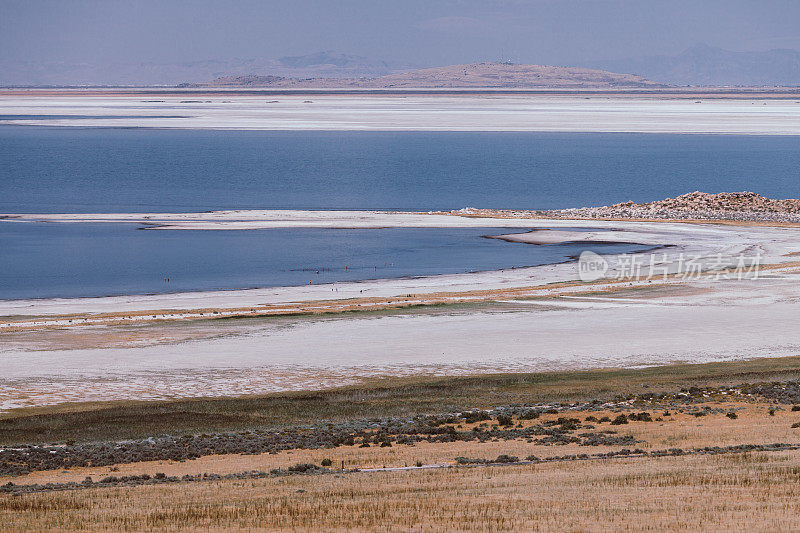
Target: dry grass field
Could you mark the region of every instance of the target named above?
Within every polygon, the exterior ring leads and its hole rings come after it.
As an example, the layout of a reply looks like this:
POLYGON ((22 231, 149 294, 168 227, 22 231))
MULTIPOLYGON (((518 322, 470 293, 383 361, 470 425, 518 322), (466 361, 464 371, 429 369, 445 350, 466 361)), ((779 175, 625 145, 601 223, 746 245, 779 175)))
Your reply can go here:
POLYGON ((281 528, 310 531, 380 530, 575 531, 719 530, 736 531, 787 531, 800 529, 800 451, 763 454, 622 459, 565 463, 313 476, 293 476, 273 479, 200 483, 172 486, 145 486, 10 496, 0 498, 0 515, 5 531, 24 531, 47 529, 78 530, 215 530, 232 529, 265 530, 281 528))
MULTIPOLYGON (((65 406, 8 413, 0 421, 0 443, 34 442, 40 427, 50 427, 51 443, 74 438, 87 442, 143 435, 172 423, 174 432, 191 432, 214 420, 225 429, 300 427, 304 424, 378 416, 396 416, 549 401, 614 400, 608 405, 561 406, 557 412, 542 412, 537 419, 513 418, 513 429, 558 427, 563 416, 579 421, 573 436, 590 430, 628 439, 626 444, 587 445, 585 441, 545 442, 529 437, 475 440, 396 442, 389 446, 355 444, 309 449, 299 447, 268 453, 206 455, 188 460, 157 460, 30 471, 22 475, 0 477, 0 486, 12 482, 15 487, 94 480, 94 485, 30 492, 0 492, 0 530, 262 530, 289 529, 301 531, 400 530, 429 531, 456 530, 497 531, 797 530, 800 526, 800 450, 730 452, 715 454, 698 452, 699 448, 780 443, 800 445, 800 411, 792 410, 794 398, 779 397, 784 388, 797 395, 798 357, 645 369, 379 381, 364 387, 253 398, 65 406), (220 475, 288 468, 298 463, 329 464, 327 472, 219 480, 179 481, 180 476, 208 473, 220 475), (104 476, 157 475, 176 476, 173 482, 96 486, 104 476), (492 460, 502 454, 525 458, 533 454, 546 462, 459 466, 456 457, 492 460), (596 455, 637 448, 652 455, 602 457, 596 455), (687 451, 683 456, 657 456, 652 452, 673 448, 687 451), (631 418, 627 424, 609 423, 623 412, 631 418), (744 382, 766 384, 766 389, 748 389, 744 382), (629 416, 647 411, 647 420, 629 416), (160 413, 165 420, 147 420, 160 413), (695 388, 691 395, 677 391, 695 388)), ((499 430, 499 416, 487 421, 448 421, 454 431, 467 432, 482 424, 484 431, 499 430)))

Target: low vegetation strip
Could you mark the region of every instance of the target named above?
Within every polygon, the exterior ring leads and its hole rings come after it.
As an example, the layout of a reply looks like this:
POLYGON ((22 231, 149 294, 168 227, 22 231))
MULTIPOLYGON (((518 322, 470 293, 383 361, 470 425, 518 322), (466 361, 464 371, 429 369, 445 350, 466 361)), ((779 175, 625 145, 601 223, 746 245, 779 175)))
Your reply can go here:
MULTIPOLYGON (((275 453, 286 450, 333 448, 340 446, 389 447, 396 445, 413 445, 417 443, 478 442, 524 439, 532 443, 547 445, 575 443, 586 446, 635 444, 635 439, 615 435, 616 431, 610 429, 594 432, 595 426, 571 417, 561 417, 528 425, 514 424, 514 420, 527 421, 538 419, 543 412, 558 412, 557 408, 547 405, 531 407, 505 407, 492 410, 407 418, 365 419, 313 427, 299 427, 276 430, 259 430, 234 433, 151 437, 140 440, 86 444, 69 443, 57 446, 27 445, 0 450, 0 475, 20 475, 35 471, 79 467, 94 467, 148 461, 183 461, 211 455, 275 453), (470 428, 463 428, 461 422, 477 424, 470 428), (489 426, 495 417, 498 424, 489 426)), ((575 406, 581 409, 597 408, 597 403, 575 406)))
POLYGON ((600 400, 604 401, 655 398, 662 394, 673 395, 681 388, 691 391, 764 382, 756 392, 762 396, 773 395, 782 403, 800 403, 800 392, 794 384, 775 389, 770 383, 800 381, 800 356, 731 362, 675 365, 635 369, 605 369, 585 371, 506 374, 459 377, 417 377, 380 379, 361 385, 326 390, 283 393, 235 398, 208 398, 160 402, 116 402, 88 404, 66 404, 59 406, 16 410, 0 415, 0 446, 36 443, 82 443, 143 439, 156 435, 173 435, 262 430, 304 425, 314 426, 358 420, 463 412, 474 409, 492 409, 498 406, 549 404, 558 403, 567 408, 572 404, 600 400))
MULTIPOLYGON (((151 476, 147 474, 127 476, 108 476, 95 482, 90 476, 82 482, 54 483, 19 485, 9 482, 0 487, 0 494, 28 493, 83 489, 87 488, 169 484, 214 481, 259 479, 292 475, 339 474, 351 474, 360 472, 360 469, 336 470, 308 463, 299 463, 286 469, 273 469, 269 472, 261 471, 254 471, 225 474, 204 473, 194 475, 170 476, 160 473, 151 476)), ((737 453, 770 452, 796 450, 800 449, 800 444, 780 443, 750 444, 728 446, 717 446, 688 449, 674 448, 649 451, 637 448, 591 454, 572 454, 542 458, 529 456, 522 460, 515 456, 501 455, 494 459, 473 459, 458 457, 455 465, 418 465, 413 467, 391 468, 372 468, 370 472, 487 466, 512 465, 524 465, 621 458, 641 458, 701 455, 716 455, 737 453)))
MULTIPOLYGON (((733 420, 738 418, 736 411, 743 402, 768 400, 770 405, 780 402, 800 403, 800 383, 793 381, 713 387, 693 387, 670 393, 650 392, 571 404, 553 403, 496 407, 489 410, 474 409, 458 413, 358 419, 335 423, 320 420, 316 425, 260 429, 229 433, 211 433, 153 436, 144 439, 90 443, 32 444, 9 446, 0 451, 0 476, 23 475, 38 471, 105 466, 153 461, 185 461, 202 457, 235 454, 275 454, 282 451, 329 449, 345 446, 362 448, 431 443, 523 441, 533 445, 546 446, 574 444, 580 446, 610 446, 633 445, 641 442, 629 434, 619 434, 615 427, 636 423, 662 422, 673 415, 668 409, 697 417, 721 413, 733 420), (576 416, 580 412, 590 415, 581 419, 576 416)), ((774 416, 776 408, 770 408, 770 416, 774 416)))

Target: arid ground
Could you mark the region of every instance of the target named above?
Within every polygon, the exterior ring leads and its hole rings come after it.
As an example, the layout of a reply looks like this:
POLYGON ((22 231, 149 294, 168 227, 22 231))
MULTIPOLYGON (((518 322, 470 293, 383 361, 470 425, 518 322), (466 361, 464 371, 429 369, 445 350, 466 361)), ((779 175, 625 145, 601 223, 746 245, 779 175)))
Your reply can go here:
POLYGON ((367 386, 250 398, 151 403, 88 404, 26 410, 2 416, 0 427, 6 447, 0 454, 0 513, 6 530, 55 529, 173 530, 288 527, 300 530, 606 530, 742 530, 755 521, 774 531, 798 528, 796 477, 800 468, 800 400, 800 359, 788 358, 625 370, 503 375, 457 378, 379 380, 367 386), (52 445, 36 460, 37 449, 16 445, 45 434, 52 445), (93 464, 86 464, 86 450, 94 450, 93 464), (97 454, 99 443, 116 441, 97 454))

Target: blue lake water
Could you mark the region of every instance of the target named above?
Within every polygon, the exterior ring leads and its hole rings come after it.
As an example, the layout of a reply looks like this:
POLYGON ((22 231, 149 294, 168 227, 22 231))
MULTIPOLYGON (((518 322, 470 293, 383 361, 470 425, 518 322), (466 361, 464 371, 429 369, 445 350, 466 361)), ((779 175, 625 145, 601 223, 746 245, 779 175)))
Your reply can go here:
MULTIPOLYGON (((799 137, 572 133, 316 132, 216 131, 16 126, 0 124, 0 213, 61 212, 187 212, 221 209, 343 209, 441 210, 468 207, 541 209, 655 200, 697 190, 711 192, 751 190, 774 198, 799 196, 800 141, 799 137)), ((533 246, 481 238, 502 229, 266 230, 219 232, 181 231, 138 231, 134 225, 58 224, 0 222, 0 298, 65 297, 287 285, 472 271, 544 264, 564 260, 586 248, 573 245, 533 246)), ((594 250, 607 253, 630 252, 638 247, 595 245, 594 250)))
POLYGON ((625 201, 651 201, 698 190, 709 192, 751 190, 771 197, 795 197, 799 195, 800 137, 762 136, 498 132, 296 132, 70 128, 0 125, 0 212, 94 212, 193 211, 240 208, 448 210, 468 207, 543 209, 607 204, 625 201))
POLYGON ((539 246, 507 242, 483 237, 522 230, 497 228, 437 229, 276 229, 233 231, 140 231, 135 224, 77 224, 8 222, 0 222, 0 245, 3 267, 0 276, 0 299, 92 296, 173 292, 208 289, 281 286, 501 269, 566 261, 586 248, 601 253, 622 253, 644 249, 637 245, 568 244, 553 246, 539 246))

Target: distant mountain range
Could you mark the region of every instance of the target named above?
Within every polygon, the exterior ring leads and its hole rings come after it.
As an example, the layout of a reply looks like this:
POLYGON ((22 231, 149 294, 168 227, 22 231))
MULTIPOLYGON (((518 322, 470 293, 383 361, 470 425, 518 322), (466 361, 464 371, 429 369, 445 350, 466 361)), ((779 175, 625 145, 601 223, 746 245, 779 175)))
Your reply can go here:
POLYGON ((677 56, 655 56, 586 63, 589 67, 636 74, 652 80, 673 85, 736 86, 800 86, 800 51, 787 49, 777 49, 759 52, 736 52, 701 44, 692 47, 677 56))
POLYGON ((499 63, 481 63, 466 65, 467 73, 463 75, 464 65, 414 71, 415 65, 396 63, 332 51, 269 59, 263 58, 201 61, 180 63, 127 63, 105 64, 11 61, 0 59, 0 86, 131 85, 135 86, 220 83, 301 86, 306 78, 314 78, 318 84, 354 86, 365 83, 387 83, 408 87, 411 79, 425 87, 470 86, 505 86, 509 87, 566 85, 599 83, 603 86, 632 86, 656 83, 674 85, 728 86, 800 86, 800 51, 781 49, 759 52, 736 52, 704 45, 697 45, 676 56, 654 56, 583 63, 584 68, 556 71, 570 67, 548 67, 521 65, 498 67, 499 63), (360 78, 381 79, 373 82, 355 81, 360 78), (493 65, 488 71, 473 65, 493 65), (590 74, 590 70, 607 72, 603 74, 590 74), (576 76, 575 81, 568 81, 569 76, 576 76))
POLYGON ((188 82, 204 82, 221 76, 254 75, 304 78, 308 77, 343 78, 375 77, 412 69, 413 65, 391 63, 359 56, 330 51, 325 51, 307 55, 282 57, 278 59, 249 59, 213 60, 179 63, 123 63, 98 65, 86 63, 40 62, 0 61, 0 85, 38 85, 42 86, 75 85, 172 85, 188 82))
POLYGON ((610 88, 655 87, 663 86, 636 75, 620 74, 598 70, 582 68, 484 62, 423 69, 386 75, 373 78, 295 78, 276 76, 224 76, 207 83, 193 84, 181 84, 182 87, 263 87, 286 88, 329 88, 336 87, 359 88, 466 88, 470 87, 507 88, 610 88))

